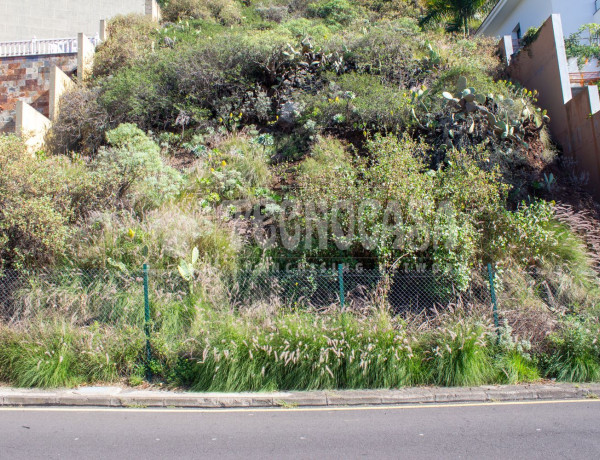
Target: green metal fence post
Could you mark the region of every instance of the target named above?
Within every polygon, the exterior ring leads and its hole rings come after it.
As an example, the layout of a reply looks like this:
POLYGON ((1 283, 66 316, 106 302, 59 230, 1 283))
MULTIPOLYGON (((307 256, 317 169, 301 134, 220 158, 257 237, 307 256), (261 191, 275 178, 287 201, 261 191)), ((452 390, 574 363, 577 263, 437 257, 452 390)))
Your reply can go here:
POLYGON ((339 282, 340 298, 341 307, 343 310, 345 303, 344 285, 343 274, 343 264, 338 264, 338 278, 339 282))
POLYGON ((146 346, 146 376, 148 380, 151 378, 150 363, 152 356, 151 356, 150 333, 150 311, 149 298, 148 275, 149 269, 147 264, 143 264, 143 274, 144 294, 145 316, 145 324, 146 346))
POLYGON ((493 309, 494 325, 498 334, 499 334, 499 321, 498 316, 497 301, 495 289, 494 276, 494 272, 491 263, 488 263, 488 274, 489 278, 490 290, 492 305, 493 309))

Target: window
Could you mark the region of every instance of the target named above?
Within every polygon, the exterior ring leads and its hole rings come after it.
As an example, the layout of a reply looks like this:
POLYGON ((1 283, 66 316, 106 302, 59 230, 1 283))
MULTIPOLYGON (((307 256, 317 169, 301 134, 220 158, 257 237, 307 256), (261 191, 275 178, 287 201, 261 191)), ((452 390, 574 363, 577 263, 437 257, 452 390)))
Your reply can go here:
POLYGON ((520 49, 521 41, 522 36, 520 23, 519 22, 513 30, 511 35, 512 37, 513 47, 513 51, 516 52, 520 49))
MULTIPOLYGON (((518 40, 519 40, 522 38, 521 27, 519 22, 513 30, 512 35, 513 39, 518 40)), ((600 2, 600 0, 597 0, 595 1, 600 2)))

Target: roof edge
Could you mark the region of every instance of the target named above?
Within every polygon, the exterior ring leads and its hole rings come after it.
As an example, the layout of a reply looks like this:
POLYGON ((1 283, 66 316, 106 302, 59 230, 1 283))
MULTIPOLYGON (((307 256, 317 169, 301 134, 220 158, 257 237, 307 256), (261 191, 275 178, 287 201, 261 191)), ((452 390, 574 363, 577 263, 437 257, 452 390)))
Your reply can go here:
POLYGON ((497 15, 500 11, 506 4, 508 0, 499 0, 484 20, 475 33, 475 36, 481 36, 485 31, 489 25, 497 15))

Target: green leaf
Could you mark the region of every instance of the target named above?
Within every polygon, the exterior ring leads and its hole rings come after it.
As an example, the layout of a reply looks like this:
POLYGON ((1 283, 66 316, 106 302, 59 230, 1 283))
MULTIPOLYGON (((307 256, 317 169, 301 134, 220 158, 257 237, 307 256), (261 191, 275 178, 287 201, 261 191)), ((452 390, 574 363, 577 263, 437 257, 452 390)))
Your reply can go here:
POLYGON ((107 263, 111 266, 118 269, 123 272, 127 272, 127 268, 123 262, 113 260, 113 259, 109 257, 107 260, 107 263))
POLYGON ((195 265, 197 263, 199 256, 199 251, 197 247, 194 247, 192 251, 192 262, 191 260, 192 265, 195 265))

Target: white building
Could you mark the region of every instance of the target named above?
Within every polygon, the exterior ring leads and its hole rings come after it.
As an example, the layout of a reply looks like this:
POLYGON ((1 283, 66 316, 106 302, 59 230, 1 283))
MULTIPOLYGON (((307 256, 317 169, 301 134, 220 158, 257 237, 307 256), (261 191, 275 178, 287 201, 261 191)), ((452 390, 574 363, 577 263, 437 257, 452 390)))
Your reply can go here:
POLYGON ((98 31, 98 22, 102 19, 109 19, 116 15, 134 13, 157 16, 157 6, 155 0, 0 0, 0 42, 39 39, 50 39, 76 37, 78 33, 82 32, 89 36, 94 36, 98 31))
MULTIPOLYGON (((526 33, 529 28, 538 28, 553 14, 560 15, 564 39, 577 32, 583 24, 600 23, 600 0, 499 0, 476 32, 477 36, 503 37, 508 36, 512 37, 514 52, 518 51, 520 47, 520 41, 526 33)), ((568 58, 568 70, 570 74, 584 73, 587 77, 590 72, 600 72, 600 63, 593 59, 583 65, 579 64, 576 58, 568 58)), ((580 40, 584 45, 592 41, 596 44, 600 43, 600 36, 591 37, 586 33, 582 33, 580 40)), ((594 79, 599 78, 595 74, 594 79)))
POLYGON ((568 38, 571 34, 577 32, 581 25, 595 22, 600 24, 600 0, 499 0, 475 34, 501 38, 507 35, 512 35, 515 40, 521 38, 529 28, 533 27, 537 28, 553 14, 560 14, 564 36, 568 38))

